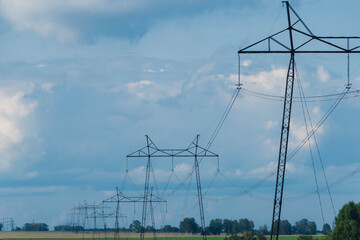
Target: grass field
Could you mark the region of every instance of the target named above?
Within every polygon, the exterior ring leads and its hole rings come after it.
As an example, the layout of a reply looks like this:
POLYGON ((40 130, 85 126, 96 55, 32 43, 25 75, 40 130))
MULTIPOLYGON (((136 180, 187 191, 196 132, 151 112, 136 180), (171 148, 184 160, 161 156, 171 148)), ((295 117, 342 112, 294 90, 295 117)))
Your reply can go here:
MULTIPOLYGON (((81 239, 88 240, 93 240, 94 238, 81 238, 83 237, 77 238, 44 238, 22 237, 20 238, 0 238, 0 239, 5 240, 12 240, 16 239, 21 240, 30 240, 34 239, 49 240, 77 240, 81 239)), ((282 236, 284 237, 279 237, 279 240, 296 240, 297 238, 297 236, 282 236)), ((109 240, 114 239, 114 238, 110 236, 106 238, 95 238, 97 240, 109 240)), ((187 238, 185 237, 180 239, 185 240, 191 240, 195 239, 198 240, 203 238, 187 238)), ((180 238, 159 238, 162 240, 175 240, 180 238)), ((206 238, 209 240, 214 240, 214 239, 218 240, 222 240, 224 238, 206 238)), ((314 238, 317 239, 321 239, 324 237, 318 236, 314 238)), ((139 240, 139 238, 130 238, 133 240, 139 240)), ((270 239, 270 237, 267 237, 267 239, 270 239)), ((127 239, 125 238, 119 238, 122 239, 127 239)), ((147 239, 151 239, 153 238, 149 238, 147 239)))
MULTIPOLYGON (((114 233, 109 232, 105 235, 104 233, 97 233, 94 235, 90 232, 83 233, 63 232, 30 232, 17 231, 13 232, 0 232, 0 239, 3 240, 9 239, 14 240, 14 239, 25 240, 39 239, 44 240, 76 240, 83 239, 90 240, 94 239, 99 240, 114 239, 114 233)), ((173 234, 159 233, 156 237, 160 240, 202 240, 202 237, 199 235, 191 235, 173 234)), ((125 240, 125 239, 134 240, 139 240, 139 235, 132 233, 120 233, 120 239, 125 240)), ((209 236, 208 235, 207 240, 223 240, 226 235, 215 236, 217 237, 209 236)), ((298 236, 282 236, 278 238, 281 240, 296 240, 298 236)), ((145 235, 146 240, 153 240, 151 233, 145 235)), ((324 236, 316 236, 317 239, 322 239, 324 236)), ((266 238, 270 240, 270 237, 266 238)))

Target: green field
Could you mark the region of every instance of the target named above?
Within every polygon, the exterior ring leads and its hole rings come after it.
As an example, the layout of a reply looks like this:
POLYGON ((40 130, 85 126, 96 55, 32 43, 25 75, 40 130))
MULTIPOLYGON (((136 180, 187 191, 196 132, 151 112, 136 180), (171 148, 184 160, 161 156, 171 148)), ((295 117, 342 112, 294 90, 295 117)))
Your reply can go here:
MULTIPOLYGON (((1 240, 15 240, 13 239, 24 240, 38 239, 45 240, 80 240, 78 239, 91 240, 95 239, 98 240, 109 240, 114 239, 114 238, 110 236, 107 238, 80 238, 82 237, 76 238, 33 238, 35 237, 27 238, 2 238, 0 237, 1 240)), ((199 237, 170 237, 168 238, 164 237, 160 237, 159 240, 180 240, 178 239, 185 240, 199 240, 203 238, 199 237)), ((280 235, 279 239, 282 240, 296 240, 298 236, 285 236, 281 237, 280 235)), ((223 237, 207 237, 207 240, 223 240, 223 237)), ((123 240, 127 239, 130 240, 139 240, 139 238, 120 238, 123 240)), ((323 236, 314 236, 315 239, 323 239, 323 236)), ((147 240, 153 240, 153 238, 144 238, 147 240)), ((267 237, 268 240, 271 237, 267 237)))

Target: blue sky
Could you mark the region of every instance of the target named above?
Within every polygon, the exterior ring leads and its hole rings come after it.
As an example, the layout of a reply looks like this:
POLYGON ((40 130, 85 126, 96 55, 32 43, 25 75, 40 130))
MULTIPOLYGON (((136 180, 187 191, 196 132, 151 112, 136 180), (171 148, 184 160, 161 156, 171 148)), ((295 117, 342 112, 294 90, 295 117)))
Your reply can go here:
MULTIPOLYGON (((160 148, 184 148, 200 133, 200 144, 205 146, 233 92, 237 77, 237 50, 286 27, 286 12, 280 1, 228 1, 102 0, 53 1, 39 0, 1 0, 0 5, 0 181, 0 216, 13 217, 17 225, 32 221, 45 222, 52 226, 67 222, 69 209, 80 202, 98 203, 113 194, 115 186, 125 186, 121 189, 130 196, 142 193, 145 161, 130 159, 128 175, 132 182, 123 183, 126 167, 126 155, 146 145, 144 134, 149 135, 160 148)), ((220 155, 220 174, 216 175, 217 163, 211 159, 201 162, 201 173, 205 195, 204 204, 206 219, 219 218, 237 219, 246 217, 255 221, 256 226, 271 223, 274 182, 272 178, 248 195, 230 200, 214 201, 235 194, 253 185, 274 169, 277 159, 282 103, 253 97, 240 92, 232 111, 210 150, 220 155)), ((328 180, 332 183, 359 167, 359 160, 357 118, 359 114, 360 103, 356 97, 343 101, 316 134, 328 180)), ((304 1, 291 1, 292 5, 314 33, 318 35, 359 35, 359 1, 304 1)), ((346 83, 346 56, 340 55, 297 56, 296 61, 305 94, 309 96, 340 93, 346 83)), ((289 56, 242 56, 241 70, 244 89, 282 96, 289 56)), ((303 195, 316 190, 309 149, 306 145, 288 164, 285 188, 285 198, 303 195)), ((168 212, 164 222, 160 213, 162 206, 157 208, 157 226, 162 223, 176 225, 184 215, 199 219, 196 205, 194 177, 186 186, 168 199, 168 212)), ((284 200, 283 217, 293 223, 304 217, 316 221, 321 229, 322 223, 317 195, 295 201, 284 200)), ((183 159, 174 162, 174 174, 171 173, 171 160, 154 159, 153 167, 160 196, 171 175, 168 191, 177 185, 176 175, 179 179, 190 170, 193 162, 183 159)), ((360 201, 358 192, 359 176, 355 176, 345 182, 331 189, 336 210, 349 200, 360 201)), ((290 152, 306 135, 300 103, 295 102, 290 140, 290 152)), ((314 124, 324 115, 332 102, 312 102, 308 104, 314 124)), ((351 56, 351 80, 355 89, 360 87, 360 56, 351 56)), ((328 196, 322 192, 325 221, 331 223, 334 216, 328 196)), ((136 206, 136 216, 130 216, 134 211, 133 206, 123 208, 128 216, 122 224, 127 225, 134 219, 138 219, 142 206, 136 206)), ((324 186, 319 159, 314 160, 320 187, 324 186)))

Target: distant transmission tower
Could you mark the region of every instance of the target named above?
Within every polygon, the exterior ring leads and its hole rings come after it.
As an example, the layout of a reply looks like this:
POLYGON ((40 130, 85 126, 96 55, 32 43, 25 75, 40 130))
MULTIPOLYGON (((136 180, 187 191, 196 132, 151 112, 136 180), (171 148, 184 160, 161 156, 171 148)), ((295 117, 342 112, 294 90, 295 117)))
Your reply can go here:
MULTIPOLYGON (((119 239, 119 224, 118 219, 121 217, 125 217, 121 215, 119 211, 120 207, 120 203, 141 203, 150 202, 151 210, 151 215, 153 222, 153 230, 154 232, 155 230, 155 225, 153 213, 152 204, 153 202, 160 203, 166 203, 166 200, 164 200, 160 198, 153 195, 151 189, 150 196, 144 197, 132 197, 126 196, 116 188, 116 194, 107 199, 103 200, 103 204, 110 203, 116 203, 116 207, 115 228, 115 233, 114 237, 119 239)), ((141 234, 145 228, 144 229, 142 225, 141 228, 141 234)), ((156 238, 156 236, 155 231, 154 233, 154 237, 156 238)))
POLYGON ((127 156, 129 158, 147 158, 146 173, 145 177, 144 198, 145 200, 143 204, 142 219, 142 229, 140 235, 140 239, 143 240, 144 238, 144 233, 146 222, 147 202, 149 202, 148 195, 149 197, 149 186, 151 163, 151 158, 155 158, 166 157, 172 159, 177 157, 186 158, 194 158, 194 165, 196 177, 198 198, 203 239, 206 239, 205 216, 204 218, 203 200, 201 186, 199 166, 199 159, 207 157, 214 157, 218 158, 218 155, 198 145, 199 135, 196 136, 189 146, 185 149, 159 149, 150 138, 146 135, 147 146, 139 150, 132 153, 127 156))
POLYGON ((238 51, 239 59, 241 54, 249 54, 282 53, 290 54, 290 59, 287 73, 286 82, 284 102, 282 123, 277 173, 275 192, 273 212, 271 232, 271 239, 275 238, 278 239, 279 233, 280 219, 282 204, 285 173, 290 127, 294 80, 295 53, 308 54, 322 53, 326 54, 331 53, 344 53, 348 55, 348 59, 347 78, 348 76, 347 88, 350 89, 349 57, 350 53, 360 53, 359 49, 360 45, 350 48, 350 41, 356 39, 360 39, 360 37, 342 37, 327 36, 323 37, 314 35, 300 17, 291 6, 288 1, 283 1, 286 5, 288 25, 287 28, 246 47, 238 51), (288 43, 281 42, 278 37, 281 37, 283 33, 288 33, 288 43), (311 44, 315 42, 321 44, 328 49, 325 50, 320 50, 311 44), (253 49, 265 45, 266 49, 253 49), (300 24, 303 29, 295 28, 295 26, 300 24), (296 21, 292 22, 291 17, 295 17, 296 21), (299 35, 299 39, 293 37, 299 35))
POLYGON ((14 229, 14 222, 13 218, 5 217, 3 217, 2 220, 3 227, 2 231, 13 231, 14 229))

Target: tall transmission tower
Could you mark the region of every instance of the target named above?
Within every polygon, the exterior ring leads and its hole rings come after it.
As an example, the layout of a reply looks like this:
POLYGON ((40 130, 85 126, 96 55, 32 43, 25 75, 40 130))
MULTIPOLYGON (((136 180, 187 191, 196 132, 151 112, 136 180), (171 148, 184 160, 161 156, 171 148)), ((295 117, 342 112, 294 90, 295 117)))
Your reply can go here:
POLYGON ((206 240, 205 221, 203 205, 203 200, 201 186, 199 166, 199 159, 202 159, 206 157, 214 157, 218 158, 218 155, 198 145, 199 135, 196 136, 189 146, 185 149, 159 149, 150 138, 146 135, 147 146, 140 149, 132 153, 127 156, 129 158, 147 158, 146 172, 145 176, 144 199, 142 215, 142 229, 140 235, 140 240, 144 239, 144 232, 146 221, 147 203, 149 200, 147 196, 149 196, 149 186, 151 163, 151 158, 160 158, 165 157, 173 159, 178 157, 185 158, 194 158, 194 168, 196 176, 198 198, 203 239, 206 240))
POLYGON ((355 46, 350 48, 350 42, 360 38, 360 37, 330 36, 320 36, 314 35, 304 22, 291 6, 288 1, 282 1, 286 6, 288 27, 257 42, 239 50, 238 53, 240 59, 240 54, 261 54, 280 53, 290 54, 290 59, 287 72, 282 122, 277 172, 271 231, 271 239, 275 238, 277 240, 279 235, 280 218, 281 214, 286 165, 291 116, 294 80, 295 54, 309 54, 321 53, 326 54, 333 53, 343 53, 347 54, 348 65, 347 72, 348 81, 347 88, 350 89, 350 78, 349 65, 351 53, 359 53, 360 46, 355 46), (284 43, 281 39, 283 34, 288 34, 288 42, 284 43), (292 17, 295 17, 296 21, 292 21, 292 17), (324 48, 320 50, 319 45, 324 48), (264 49, 262 46, 268 46, 264 49))
POLYGON ((2 231, 13 231, 14 229, 14 222, 13 218, 5 217, 7 218, 3 217, 1 223, 3 224, 3 228, 2 231))
MULTIPOLYGON (((117 238, 119 237, 119 224, 118 220, 119 218, 123 218, 126 216, 121 215, 119 211, 120 207, 120 203, 139 203, 150 202, 152 219, 154 219, 152 205, 152 203, 166 203, 166 200, 160 198, 153 195, 151 190, 150 195, 145 198, 143 197, 132 197, 126 196, 116 188, 116 194, 113 196, 107 199, 103 200, 103 204, 110 203, 116 203, 116 207, 115 226, 115 233, 114 237, 117 238)), ((146 229, 142 225, 141 227, 141 232, 146 229)), ((155 225, 153 220, 153 231, 155 231, 155 225)), ((155 233, 154 236, 156 236, 155 233)))

